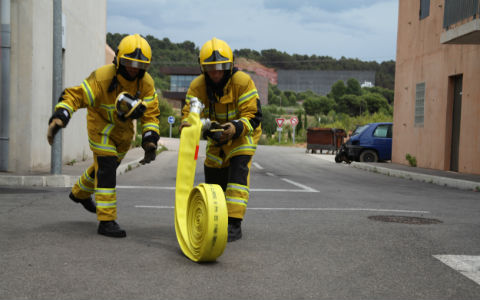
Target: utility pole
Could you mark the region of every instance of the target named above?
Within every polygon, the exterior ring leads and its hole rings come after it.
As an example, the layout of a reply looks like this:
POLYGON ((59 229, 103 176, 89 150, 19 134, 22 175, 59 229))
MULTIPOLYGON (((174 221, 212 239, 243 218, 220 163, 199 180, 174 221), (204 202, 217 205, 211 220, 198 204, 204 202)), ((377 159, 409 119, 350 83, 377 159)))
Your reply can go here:
MULTIPOLYGON (((53 0, 53 73, 52 96, 52 112, 54 110, 62 91, 62 71, 63 67, 62 48, 62 0, 53 0)), ((62 174, 62 130, 59 130, 57 134, 55 135, 51 150, 51 174, 62 174)))

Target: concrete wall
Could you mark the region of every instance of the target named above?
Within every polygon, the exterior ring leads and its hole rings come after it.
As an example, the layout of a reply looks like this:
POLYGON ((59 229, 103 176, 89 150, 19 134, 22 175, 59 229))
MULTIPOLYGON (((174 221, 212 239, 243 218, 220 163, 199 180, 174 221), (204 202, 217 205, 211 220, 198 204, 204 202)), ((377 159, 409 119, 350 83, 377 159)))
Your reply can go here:
POLYGON ((375 85, 375 71, 327 71, 305 70, 278 70, 278 88, 283 91, 289 91, 302 92, 310 90, 320 95, 327 95, 330 91, 333 84, 339 80, 342 80, 346 83, 348 79, 353 78, 357 79, 361 85, 365 80, 375 85))
POLYGON ((256 87, 259 94, 260 102, 262 106, 268 104, 268 85, 269 81, 267 77, 262 76, 249 72, 247 72, 250 76, 255 84, 256 87))
MULTIPOLYGON (((49 0, 13 0, 11 10, 12 29, 10 123, 9 171, 20 173, 49 170, 51 149, 46 140, 47 124, 52 111, 52 94, 53 2, 49 0)), ((104 64, 105 60, 106 26, 106 0, 62 0, 62 9, 65 19, 65 41, 63 78, 64 86, 78 85, 96 68, 104 64)), ((91 156, 86 133, 86 111, 82 110, 76 113, 63 133, 63 161, 80 160, 87 156, 91 156)))
POLYGON ((453 89, 450 76, 463 74, 463 87, 461 117, 459 165, 459 172, 467 173, 480 174, 480 161, 478 157, 480 150, 480 85, 478 81, 480 77, 480 45, 445 45, 440 43, 444 10, 444 0, 431 0, 430 15, 424 19, 419 20, 419 1, 399 1, 399 12, 395 88, 393 146, 392 161, 396 163, 408 164, 404 156, 408 153, 416 157, 418 166, 428 168, 444 170, 450 170, 453 93, 453 89), (414 127, 415 101, 415 94, 416 84, 425 82, 426 86, 425 99, 424 125, 420 127, 414 127))

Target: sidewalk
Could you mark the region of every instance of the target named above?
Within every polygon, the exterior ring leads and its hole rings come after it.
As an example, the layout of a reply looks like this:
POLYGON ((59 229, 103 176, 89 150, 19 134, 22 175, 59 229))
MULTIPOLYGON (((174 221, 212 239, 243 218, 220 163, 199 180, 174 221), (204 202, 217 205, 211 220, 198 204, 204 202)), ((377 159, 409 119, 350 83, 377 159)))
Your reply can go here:
MULTIPOLYGON (((467 190, 480 191, 480 175, 468 174, 414 167, 387 162, 385 163, 367 163, 353 162, 349 165, 342 163, 342 165, 391 176, 430 183, 450 187, 467 190)), ((29 175, 22 175, 7 173, 0 173, 0 186, 40 186, 63 187, 71 187, 88 166, 92 164, 92 158, 85 161, 75 163, 72 165, 63 165, 62 170, 62 175, 51 175, 49 170, 45 170, 29 175)), ((117 175, 123 174, 128 170, 141 166, 139 162, 143 157, 143 148, 134 148, 129 151, 117 170, 117 175)), ((177 151, 179 146, 179 139, 162 137, 158 144, 164 146, 171 151, 177 151)), ((323 159, 335 164, 333 154, 305 154, 313 157, 323 159)))
MULTIPOLYGON (((460 173, 450 171, 446 171, 414 167, 389 162, 373 163, 352 162, 349 166, 360 169, 390 176, 419 181, 466 190, 480 191, 480 175, 460 173)), ((309 154, 335 163, 334 159, 335 155, 333 154, 309 154)), ((347 165, 344 162, 340 164, 347 165)))
MULTIPOLYGON (((15 174, 4 172, 0 172, 0 186, 38 186, 61 187, 72 187, 81 175, 93 162, 93 158, 91 157, 84 161, 76 162, 70 165, 64 164, 62 166, 62 175, 51 175, 49 169, 41 170, 35 172, 31 174, 15 174)), ((143 159, 144 153, 143 148, 140 147, 136 148, 130 149, 120 165, 117 169, 117 176, 126 172, 126 171, 142 166, 139 162, 143 159)), ((167 138, 162 137, 159 142, 159 148, 161 144, 169 150, 178 150, 179 144, 179 139, 167 138)))

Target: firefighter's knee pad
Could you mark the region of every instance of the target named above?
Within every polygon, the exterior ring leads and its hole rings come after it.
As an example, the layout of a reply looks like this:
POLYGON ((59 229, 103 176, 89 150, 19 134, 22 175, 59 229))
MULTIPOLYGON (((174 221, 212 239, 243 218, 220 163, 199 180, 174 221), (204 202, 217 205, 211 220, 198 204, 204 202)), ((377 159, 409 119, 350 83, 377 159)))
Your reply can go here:
POLYGON ((212 184, 217 184, 221 186, 224 191, 226 190, 228 179, 228 168, 214 168, 208 167, 204 165, 204 167, 205 183, 212 184))
POLYGON ((116 185, 116 170, 118 165, 116 156, 98 156, 97 159, 98 168, 97 175, 97 187, 102 188, 114 188, 116 185))
POLYGON ((240 156, 235 156, 230 159, 229 183, 236 183, 244 185, 247 185, 247 180, 250 169, 249 167, 252 156, 248 155, 238 155, 240 156))

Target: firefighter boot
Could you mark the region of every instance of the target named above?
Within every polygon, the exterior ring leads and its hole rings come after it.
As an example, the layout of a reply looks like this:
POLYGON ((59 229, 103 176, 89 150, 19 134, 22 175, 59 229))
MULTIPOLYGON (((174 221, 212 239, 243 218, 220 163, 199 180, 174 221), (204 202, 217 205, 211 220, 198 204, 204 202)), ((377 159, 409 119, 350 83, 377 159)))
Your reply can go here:
POLYGON ((126 237, 126 231, 120 228, 120 227, 117 222, 113 220, 111 221, 100 221, 98 229, 98 234, 104 235, 106 236, 119 238, 126 237))
POLYGON ((84 199, 79 199, 74 196, 72 192, 69 195, 69 197, 72 201, 76 203, 80 203, 86 210, 92 213, 96 213, 96 206, 94 202, 91 197, 84 199))
POLYGON ((242 237, 241 225, 242 219, 229 217, 228 220, 228 237, 227 242, 232 242, 238 240, 242 237))

